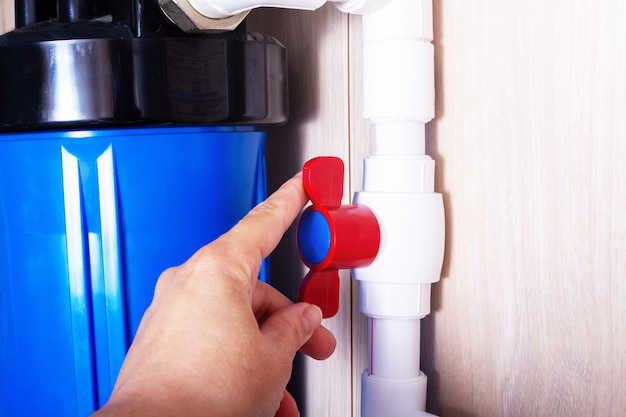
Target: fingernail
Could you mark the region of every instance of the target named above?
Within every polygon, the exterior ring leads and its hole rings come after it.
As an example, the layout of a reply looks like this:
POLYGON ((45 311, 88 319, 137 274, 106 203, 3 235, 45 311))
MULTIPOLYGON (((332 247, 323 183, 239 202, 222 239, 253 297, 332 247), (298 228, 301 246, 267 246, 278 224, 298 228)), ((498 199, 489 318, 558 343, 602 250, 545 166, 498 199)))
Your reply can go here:
POLYGON ((320 308, 315 305, 311 304, 305 308, 302 313, 302 317, 306 334, 311 334, 320 324, 322 320, 322 312, 320 308))

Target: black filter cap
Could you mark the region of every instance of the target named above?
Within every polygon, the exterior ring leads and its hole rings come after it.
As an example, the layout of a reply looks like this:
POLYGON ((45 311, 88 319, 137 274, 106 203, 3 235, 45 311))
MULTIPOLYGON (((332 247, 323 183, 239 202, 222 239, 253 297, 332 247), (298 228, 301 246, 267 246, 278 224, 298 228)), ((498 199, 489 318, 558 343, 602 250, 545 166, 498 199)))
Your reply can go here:
POLYGON ((108 14, 67 22, 46 16, 44 20, 28 24, 0 37, 0 130, 9 131, 91 126, 173 124, 278 124, 286 122, 288 114, 286 49, 272 37, 245 32, 245 23, 233 32, 217 35, 190 35, 182 32, 161 15, 158 7, 143 7, 144 15, 129 12, 108 14))

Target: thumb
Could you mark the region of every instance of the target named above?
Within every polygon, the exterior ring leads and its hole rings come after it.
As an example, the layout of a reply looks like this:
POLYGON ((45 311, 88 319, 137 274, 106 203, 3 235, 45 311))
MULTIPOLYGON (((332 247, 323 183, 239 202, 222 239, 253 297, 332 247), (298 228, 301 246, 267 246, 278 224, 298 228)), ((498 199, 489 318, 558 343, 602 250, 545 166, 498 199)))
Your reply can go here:
POLYGON ((316 329, 321 325, 322 319, 322 311, 318 306, 306 303, 297 303, 278 310, 265 320, 260 330, 264 335, 272 340, 280 350, 289 350, 286 353, 293 357, 298 350, 308 341, 316 329))

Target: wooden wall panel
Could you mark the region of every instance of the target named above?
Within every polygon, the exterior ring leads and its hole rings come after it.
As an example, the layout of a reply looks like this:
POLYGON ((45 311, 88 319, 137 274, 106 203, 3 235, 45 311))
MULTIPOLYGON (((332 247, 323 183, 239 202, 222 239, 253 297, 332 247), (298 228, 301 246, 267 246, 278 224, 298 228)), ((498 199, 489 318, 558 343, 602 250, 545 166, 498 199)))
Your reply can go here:
MULTIPOLYGON (((299 170, 304 162, 311 157, 322 155, 339 155, 347 164, 349 160, 349 132, 348 17, 337 11, 331 4, 315 12, 276 10, 254 10, 248 19, 249 29, 274 36, 287 47, 289 59, 290 118, 286 126, 268 129, 268 172, 270 188, 275 188, 284 180, 299 170)), ((325 323, 334 333, 338 342, 336 352, 329 360, 322 362, 301 358, 296 363, 294 382, 290 388, 298 398, 303 417, 348 416, 352 415, 351 318, 350 279, 345 272, 342 276, 342 296, 339 314, 325 323)), ((272 257, 272 283, 294 299, 300 281, 305 272, 297 253, 293 229, 287 235, 272 257)), ((345 192, 344 202, 350 201, 350 193, 345 192)), ((346 175, 346 191, 350 184, 346 175)))
MULTIPOLYGON (((349 50, 350 64, 350 151, 350 178, 352 194, 362 189, 363 169, 363 160, 371 151, 371 143, 372 125, 362 117, 362 95, 361 28, 361 16, 350 16, 349 50)), ((352 356, 353 412, 352 416, 360 417, 361 404, 361 374, 368 366, 367 360, 368 334, 367 318, 360 313, 359 309, 358 282, 353 279, 352 286, 352 356)))
POLYGON ((433 313, 425 322, 423 363, 430 380, 429 407, 443 416, 622 416, 626 411, 626 174, 626 70, 625 27, 626 7, 621 1, 465 1, 443 0, 435 2, 437 73, 437 118, 430 126, 430 148, 438 166, 437 188, 444 193, 447 213, 447 250, 442 282, 434 287, 433 313))
POLYGON ((0 0, 0 34, 7 32, 13 29, 14 25, 14 4, 13 0, 0 0))

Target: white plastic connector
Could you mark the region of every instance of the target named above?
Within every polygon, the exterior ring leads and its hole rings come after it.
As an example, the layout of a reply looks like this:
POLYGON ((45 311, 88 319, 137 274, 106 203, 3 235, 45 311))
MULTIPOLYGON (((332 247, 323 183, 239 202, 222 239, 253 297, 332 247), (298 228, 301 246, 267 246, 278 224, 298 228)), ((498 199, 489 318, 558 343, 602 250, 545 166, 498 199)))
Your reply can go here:
POLYGON ((159 5, 164 14, 175 24, 185 32, 194 33, 221 32, 233 30, 244 20, 250 10, 262 7, 272 7, 307 10, 315 10, 322 6, 328 1, 335 3, 338 8, 348 13, 367 14, 379 10, 393 0, 261 0, 257 1, 253 0, 158 0, 159 5))
POLYGON ((401 284, 430 284, 438 281, 443 258, 444 238, 444 218, 442 196, 437 193, 398 193, 368 192, 364 191, 355 194, 354 203, 369 206, 376 215, 382 230, 381 246, 377 257, 369 267, 355 270, 355 277, 362 281, 401 284))
POLYGON ((269 0, 265 1, 245 0, 189 0, 189 2, 197 12, 211 19, 224 19, 256 8, 265 7, 273 7, 306 10, 315 10, 324 5, 327 1, 334 2, 339 9, 347 13, 360 14, 369 14, 381 9, 393 0, 269 0))
POLYGON ((433 35, 432 22, 432 1, 414 0, 395 0, 382 10, 363 17, 363 95, 364 117, 376 124, 385 122, 412 121, 429 122, 434 116, 434 48, 431 43, 433 35))
POLYGON ((380 377, 370 373, 367 369, 362 375, 362 390, 361 417, 389 417, 416 416, 418 412, 423 412, 426 404, 426 393, 427 377, 422 373, 413 378, 401 379, 380 377))
POLYGON ((327 0, 272 0, 266 1, 244 0, 188 0, 194 9, 205 16, 214 19, 223 19, 255 8, 264 7, 272 7, 307 10, 314 10, 325 4, 327 0))
POLYGON ((338 9, 346 13, 366 15, 377 11, 383 8, 389 4, 393 0, 339 0, 336 5, 338 9))

